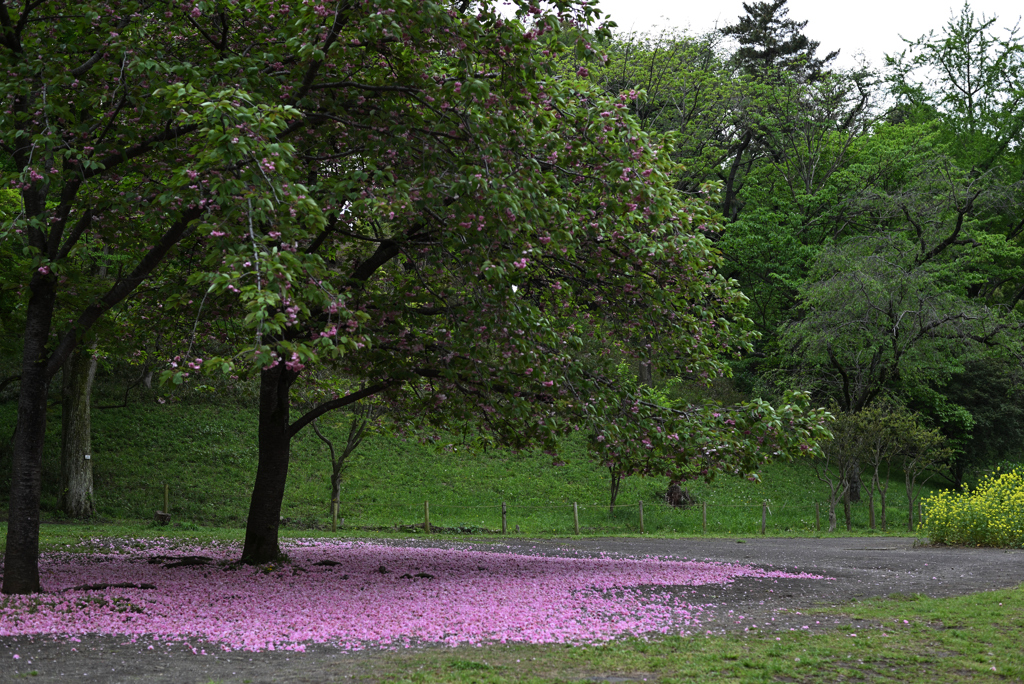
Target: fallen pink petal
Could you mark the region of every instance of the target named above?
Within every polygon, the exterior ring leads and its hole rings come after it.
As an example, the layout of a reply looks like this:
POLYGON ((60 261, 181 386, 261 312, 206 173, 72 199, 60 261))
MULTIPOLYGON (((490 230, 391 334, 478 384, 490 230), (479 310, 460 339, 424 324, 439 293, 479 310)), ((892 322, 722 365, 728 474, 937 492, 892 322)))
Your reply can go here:
POLYGON ((375 543, 328 540, 291 540, 285 547, 290 563, 254 567, 233 565, 240 550, 228 543, 184 548, 159 540, 128 540, 96 552, 44 553, 40 562, 44 594, 8 597, 0 606, 0 636, 46 635, 73 640, 78 635, 93 634, 162 641, 207 640, 226 650, 304 650, 309 644, 332 644, 347 650, 408 647, 422 642, 450 645, 497 643, 594 643, 632 635, 681 634, 698 629, 714 606, 690 603, 679 588, 729 583, 738 578, 823 578, 808 574, 766 570, 744 565, 655 558, 579 558, 522 555, 457 548, 422 548, 375 543), (172 567, 175 559, 200 555, 212 560, 203 564, 172 567), (81 589, 106 584, 122 586, 81 589))

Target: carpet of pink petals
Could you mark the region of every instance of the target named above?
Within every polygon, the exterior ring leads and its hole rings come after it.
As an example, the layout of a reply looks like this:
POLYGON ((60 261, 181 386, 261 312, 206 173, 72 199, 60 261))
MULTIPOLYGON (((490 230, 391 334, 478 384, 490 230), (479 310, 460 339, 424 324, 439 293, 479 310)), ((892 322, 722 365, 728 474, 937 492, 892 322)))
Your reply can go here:
POLYGON ((291 540, 285 548, 291 563, 276 566, 244 567, 211 565, 168 569, 148 561, 155 555, 183 556, 195 553, 226 561, 238 558, 239 547, 225 544, 186 548, 160 540, 122 540, 105 548, 44 554, 40 562, 44 594, 0 598, 0 635, 49 635, 64 639, 93 634, 162 641, 206 640, 225 650, 304 649, 311 644, 333 644, 345 649, 398 648, 427 642, 449 645, 517 642, 534 643, 590 643, 622 637, 695 632, 714 606, 688 603, 689 587, 732 582, 735 578, 814 578, 818 576, 761 569, 740 565, 652 558, 589 558, 522 555, 457 548, 416 548, 390 544, 318 540, 291 540), (156 585, 154 589, 68 590, 81 585, 125 582, 156 585), (336 566, 313 565, 321 561, 336 561, 336 566))

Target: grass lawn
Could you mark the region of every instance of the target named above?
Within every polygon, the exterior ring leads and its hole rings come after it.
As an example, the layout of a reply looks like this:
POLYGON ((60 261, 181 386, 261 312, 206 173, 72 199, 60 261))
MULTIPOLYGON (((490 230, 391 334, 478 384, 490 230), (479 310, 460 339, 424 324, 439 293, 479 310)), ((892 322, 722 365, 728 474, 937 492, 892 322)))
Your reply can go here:
MULTIPOLYGON (((356 453, 345 473, 340 508, 347 535, 366 527, 423 524, 425 501, 429 501, 432 526, 477 533, 501 529, 501 502, 507 503, 509 530, 531 535, 566 535, 574 533, 573 504, 577 502, 581 534, 639 534, 639 501, 644 501, 644 532, 662 535, 696 535, 704 533, 702 505, 683 510, 665 506, 666 478, 625 477, 614 512, 608 510, 608 471, 589 458, 583 438, 567 438, 560 443, 558 466, 547 456, 536 452, 518 453, 481 445, 472 435, 440 433, 405 436, 371 434, 356 453)), ((210 526, 243 527, 257 463, 255 411, 240 398, 216 403, 206 400, 160 404, 151 398, 123 408, 94 411, 92 457, 98 514, 105 520, 150 520, 162 506, 164 483, 169 484, 172 520, 188 529, 210 526)), ((767 503, 767 533, 798 536, 818 533, 817 503, 822 531, 827 529, 826 489, 806 462, 771 464, 762 471, 760 483, 722 476, 711 483, 696 481, 686 485, 699 502, 707 505, 707 533, 714 535, 749 535, 761 532, 762 504, 767 503)), ((307 429, 293 441, 292 459, 282 513, 285 528, 312 531, 329 529, 329 460, 327 447, 307 429)), ((51 428, 44 452, 42 505, 44 520, 60 521, 57 502, 60 410, 54 406, 50 419, 51 428)), ((889 481, 888 534, 907 534, 907 499, 900 474, 889 481)), ((347 432, 347 415, 339 412, 324 421, 323 431, 341 445, 347 432)), ((870 534, 867 494, 853 508, 853 530, 860 534, 870 534)), ((10 434, 15 417, 13 401, 0 404, 0 434, 10 434)), ((5 505, 10 472, 0 469, 0 516, 5 505)), ((929 485, 915 489, 915 501, 933 491, 929 485)), ((847 534, 839 511, 841 534, 847 534)))
POLYGON ((1024 586, 1017 589, 976 594, 952 599, 931 599, 919 596, 904 596, 855 603, 834 611, 850 620, 847 626, 823 632, 748 633, 680 638, 674 637, 645 641, 632 639, 595 646, 496 646, 450 650, 435 648, 383 656, 364 666, 363 673, 368 680, 407 682, 564 682, 587 681, 713 682, 826 682, 851 681, 927 683, 942 682, 1001 682, 1024 681, 1024 664, 1019 641, 1024 633, 1024 586))

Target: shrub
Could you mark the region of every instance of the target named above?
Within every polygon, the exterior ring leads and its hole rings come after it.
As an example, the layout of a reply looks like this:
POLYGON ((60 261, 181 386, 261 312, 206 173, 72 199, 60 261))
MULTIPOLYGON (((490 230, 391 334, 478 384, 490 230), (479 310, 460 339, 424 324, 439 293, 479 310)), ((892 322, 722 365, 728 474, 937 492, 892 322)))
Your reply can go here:
POLYGON ((996 472, 982 479, 976 488, 972 490, 965 486, 962 492, 942 491, 925 500, 927 511, 922 529, 934 543, 1020 548, 1024 546, 1024 469, 1020 467, 1005 473, 996 472))

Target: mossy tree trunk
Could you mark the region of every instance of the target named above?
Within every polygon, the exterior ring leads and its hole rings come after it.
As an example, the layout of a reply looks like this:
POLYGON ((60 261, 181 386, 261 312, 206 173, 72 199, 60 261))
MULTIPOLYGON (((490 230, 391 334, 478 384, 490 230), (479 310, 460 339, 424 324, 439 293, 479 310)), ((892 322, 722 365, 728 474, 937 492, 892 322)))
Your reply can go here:
POLYGON ((59 506, 66 515, 75 518, 89 518, 95 514, 95 506, 91 457, 87 460, 86 455, 91 455, 91 393, 97 366, 97 362, 90 348, 82 347, 72 353, 63 366, 62 397, 62 439, 59 506))

